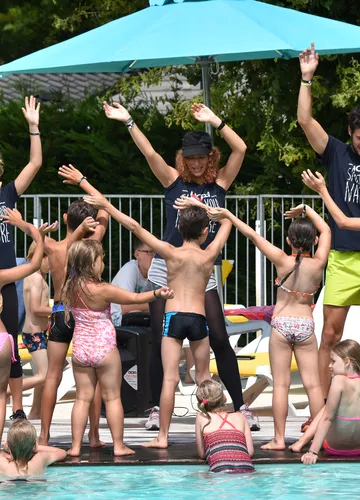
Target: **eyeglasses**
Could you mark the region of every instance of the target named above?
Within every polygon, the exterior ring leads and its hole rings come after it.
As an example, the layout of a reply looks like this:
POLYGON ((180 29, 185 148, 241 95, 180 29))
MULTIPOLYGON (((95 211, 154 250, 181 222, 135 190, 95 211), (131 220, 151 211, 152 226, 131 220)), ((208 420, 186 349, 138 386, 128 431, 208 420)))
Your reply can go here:
POLYGON ((139 252, 147 253, 149 255, 154 255, 155 253, 155 251, 153 250, 136 250, 139 252))

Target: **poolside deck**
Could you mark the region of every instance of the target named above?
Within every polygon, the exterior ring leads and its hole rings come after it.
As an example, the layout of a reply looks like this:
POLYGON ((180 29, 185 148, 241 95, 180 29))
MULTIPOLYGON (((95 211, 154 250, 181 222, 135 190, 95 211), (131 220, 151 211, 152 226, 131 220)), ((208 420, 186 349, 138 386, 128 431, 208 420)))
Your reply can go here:
MULTIPOLYGON (((101 418, 100 425, 100 438, 108 445, 103 448, 95 450, 89 448, 86 436, 81 457, 77 458, 68 457, 66 461, 55 465, 90 465, 120 464, 137 465, 144 464, 148 465, 161 464, 200 464, 204 462, 197 457, 195 442, 195 419, 196 413, 192 406, 196 398, 177 394, 175 414, 182 415, 188 410, 187 416, 179 416, 173 417, 170 431, 170 447, 166 450, 145 449, 141 445, 157 436, 157 431, 148 431, 143 427, 146 417, 140 418, 125 417, 125 443, 136 450, 136 455, 128 457, 114 457, 112 453, 111 438, 110 432, 105 418, 101 418)), ((273 421, 270 410, 271 400, 271 389, 259 398, 254 406, 259 416, 261 431, 252 433, 255 447, 254 463, 300 462, 300 454, 292 454, 288 450, 281 452, 262 451, 259 447, 273 437, 273 421)), ((74 392, 70 392, 66 399, 57 404, 52 425, 50 444, 69 450, 71 444, 71 429, 70 420, 74 397, 74 392)), ((288 417, 286 431, 286 440, 289 445, 300 437, 300 427, 306 418, 302 417, 288 417)), ((330 458, 322 451, 319 459, 329 461, 345 460, 344 459, 330 458)), ((302 391, 295 390, 295 395, 299 400, 303 399, 302 391)), ((39 433, 40 427, 40 422, 35 420, 34 424, 39 433)), ((4 431, 4 437, 10 422, 7 419, 4 431)), ((11 412, 11 408, 7 406, 7 417, 11 412)), ((360 461, 359 459, 346 459, 353 461, 360 461)), ((25 413, 30 409, 25 408, 25 413)))

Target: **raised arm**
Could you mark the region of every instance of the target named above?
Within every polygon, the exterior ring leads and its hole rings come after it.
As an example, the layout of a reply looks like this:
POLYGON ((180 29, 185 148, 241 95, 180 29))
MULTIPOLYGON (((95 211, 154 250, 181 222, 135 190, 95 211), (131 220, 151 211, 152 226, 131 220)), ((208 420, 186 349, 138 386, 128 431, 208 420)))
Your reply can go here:
POLYGON ((277 247, 272 244, 260 235, 248 225, 236 217, 228 210, 224 208, 212 208, 207 211, 213 220, 219 220, 226 218, 246 237, 252 241, 267 258, 277 266, 282 264, 284 258, 288 255, 277 247))
MULTIPOLYGON (((84 175, 77 169, 73 165, 69 164, 69 166, 64 165, 59 168, 58 174, 64 178, 63 182, 64 184, 80 186, 86 194, 92 195, 101 194, 97 189, 93 187, 84 175)), ((99 210, 96 219, 97 223, 98 223, 93 234, 88 238, 101 242, 104 236, 107 229, 108 225, 109 214, 104 210, 99 210)), ((83 236, 79 237, 74 240, 75 241, 82 238, 83 236)))
POLYGON ((325 180, 320 172, 315 172, 315 176, 309 169, 302 173, 302 179, 305 185, 312 189, 320 195, 324 202, 328 210, 338 227, 342 229, 353 230, 360 230, 360 217, 347 217, 333 200, 328 191, 326 185, 325 180))
MULTIPOLYGON (((238 174, 244 159, 247 147, 245 143, 230 127, 225 124, 219 132, 220 134, 230 147, 232 152, 225 166, 219 171, 216 182, 226 190, 228 189, 238 174)), ((222 124, 222 120, 211 110, 203 104, 196 103, 192 105, 192 112, 195 119, 203 123, 209 123, 216 129, 222 124)))
POLYGON ((25 108, 21 109, 29 125, 30 141, 30 158, 29 162, 20 173, 15 180, 14 184, 18 195, 21 196, 29 186, 42 165, 42 149, 39 128, 40 103, 36 104, 36 98, 30 95, 30 100, 27 96, 25 99, 25 108))
POLYGON ((220 227, 214 239, 208 246, 205 250, 209 255, 210 253, 211 258, 215 261, 217 257, 222 250, 226 243, 230 234, 232 228, 232 224, 228 219, 223 219, 219 221, 220 223, 220 227))
POLYGON ((138 148, 144 156, 154 174, 164 187, 168 187, 175 181, 179 174, 174 168, 170 167, 158 153, 154 149, 149 141, 133 120, 129 112, 123 106, 118 103, 114 103, 113 106, 104 101, 104 110, 107 118, 117 120, 124 123, 127 127, 133 140, 138 148))
POLYGON ((94 195, 92 196, 85 196, 84 200, 89 203, 94 205, 99 208, 105 209, 109 214, 112 217, 118 222, 134 234, 142 241, 161 255, 165 259, 171 256, 173 248, 173 246, 160 240, 146 230, 134 219, 126 215, 117 209, 102 195, 94 195))
POLYGON ((36 243, 35 251, 30 262, 13 268, 0 270, 0 286, 2 287, 6 284, 21 280, 40 269, 41 264, 44 252, 44 247, 43 240, 38 230, 33 225, 22 220, 20 212, 6 208, 7 215, 3 217, 4 222, 19 228, 31 237, 36 243))
POLYGON ((314 258, 319 259, 324 267, 327 262, 330 250, 331 244, 331 231, 329 226, 319 214, 306 204, 302 204, 293 208, 285 213, 285 218, 287 219, 295 217, 300 215, 303 213, 314 225, 316 229, 319 233, 319 237, 317 249, 315 253, 314 258))
POLYGON ((319 155, 323 155, 328 142, 328 135, 318 122, 312 117, 312 110, 311 83, 315 72, 319 62, 319 57, 315 50, 314 42, 312 42, 311 47, 301 53, 299 56, 300 65, 302 76, 298 101, 297 119, 299 124, 303 130, 311 146, 319 155))

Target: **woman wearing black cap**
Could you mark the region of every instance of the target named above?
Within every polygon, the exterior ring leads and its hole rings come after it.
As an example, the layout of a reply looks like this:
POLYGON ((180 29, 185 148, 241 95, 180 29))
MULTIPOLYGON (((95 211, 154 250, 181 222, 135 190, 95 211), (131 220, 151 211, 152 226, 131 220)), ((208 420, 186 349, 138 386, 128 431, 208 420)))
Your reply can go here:
MULTIPOLYGON (((213 146, 210 135, 198 130, 186 133, 182 142, 182 149, 176 153, 176 168, 169 166, 155 150, 124 107, 117 103, 112 106, 104 102, 105 113, 108 118, 122 121, 127 127, 135 143, 146 159, 153 172, 165 189, 165 196, 167 223, 163 240, 180 247, 182 242, 177 226, 178 211, 173 207, 175 200, 182 195, 195 195, 208 205, 215 207, 223 207, 227 191, 239 172, 246 152, 246 145, 240 137, 207 107, 202 104, 192 104, 192 114, 198 122, 209 123, 218 130, 233 151, 223 169, 218 169, 220 157, 219 150, 213 146)), ((233 401, 235 410, 239 409, 243 404, 240 378, 235 354, 229 343, 224 320, 222 306, 219 299, 214 276, 211 276, 206 292, 206 315, 209 328, 210 343, 216 358, 219 374, 233 401)), ((150 368, 150 381, 154 406, 146 425, 148 429, 158 428, 158 411, 163 375, 161 359, 161 343, 165 302, 162 298, 150 304, 153 341, 150 368)), ((155 288, 167 284, 167 271, 165 261, 157 254, 150 269, 148 278, 155 288)), ((219 227, 218 223, 211 222, 208 238, 204 245, 205 248, 214 238, 219 227)), ((221 265, 221 254, 215 263, 221 265)))

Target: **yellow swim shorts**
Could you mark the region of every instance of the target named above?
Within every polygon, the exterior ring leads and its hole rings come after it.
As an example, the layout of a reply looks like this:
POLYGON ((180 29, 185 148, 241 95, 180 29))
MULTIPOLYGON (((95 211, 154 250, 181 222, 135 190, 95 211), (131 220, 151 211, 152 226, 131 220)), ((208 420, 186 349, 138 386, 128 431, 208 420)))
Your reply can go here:
POLYGON ((331 250, 329 255, 326 273, 324 301, 324 305, 331 305, 341 307, 355 305, 360 305, 360 251, 341 251, 331 250))

